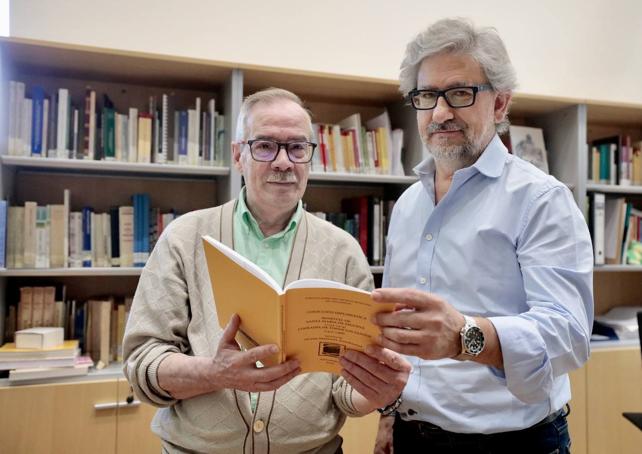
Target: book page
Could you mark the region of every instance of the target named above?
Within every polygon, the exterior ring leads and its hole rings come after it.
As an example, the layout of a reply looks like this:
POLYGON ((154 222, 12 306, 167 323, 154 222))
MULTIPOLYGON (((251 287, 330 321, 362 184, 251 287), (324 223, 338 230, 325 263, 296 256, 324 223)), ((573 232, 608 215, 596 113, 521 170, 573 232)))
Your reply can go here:
POLYGON ((285 349, 287 358, 296 358, 300 361, 302 372, 323 371, 338 374, 341 369, 339 358, 349 349, 363 351, 366 345, 375 343, 375 339, 380 333, 380 329, 369 321, 376 312, 395 310, 393 304, 382 304, 372 301, 370 293, 341 284, 336 285, 349 288, 291 288, 286 292, 285 313, 285 349))
MULTIPOLYGON (((204 249, 218 318, 221 329, 225 327, 234 313, 238 313, 241 319, 240 332, 236 339, 243 348, 250 348, 257 345, 276 344, 281 350, 281 318, 280 297, 275 288, 264 280, 256 270, 262 271, 255 265, 228 247, 206 235, 203 239, 204 249)), ((278 364, 284 355, 280 352, 268 360, 262 362, 266 365, 278 364)))
POLYGON ((284 289, 286 292, 291 289, 298 288, 332 288, 343 289, 363 293, 370 296, 370 293, 364 290, 356 288, 346 284, 328 280, 322 279, 302 279, 290 283, 284 289))

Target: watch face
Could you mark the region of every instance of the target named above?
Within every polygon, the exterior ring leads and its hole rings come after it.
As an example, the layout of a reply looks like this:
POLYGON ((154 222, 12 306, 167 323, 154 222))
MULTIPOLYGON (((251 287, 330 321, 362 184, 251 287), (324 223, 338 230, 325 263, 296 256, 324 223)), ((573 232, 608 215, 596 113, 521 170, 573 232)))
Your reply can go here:
POLYGON ((481 353, 484 347, 484 338, 483 331, 478 327, 472 327, 467 330, 464 336, 464 340, 465 350, 467 354, 475 356, 481 353))

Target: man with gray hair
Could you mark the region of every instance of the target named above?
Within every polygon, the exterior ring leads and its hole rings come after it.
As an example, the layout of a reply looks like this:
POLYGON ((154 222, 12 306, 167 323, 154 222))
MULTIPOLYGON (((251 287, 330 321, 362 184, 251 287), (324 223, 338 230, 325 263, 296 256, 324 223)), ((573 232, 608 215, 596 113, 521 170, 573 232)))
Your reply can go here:
POLYGON ((415 109, 420 136, 430 155, 414 169, 420 179, 401 196, 394 208, 389 229, 383 287, 372 294, 376 301, 398 303, 403 310, 378 314, 377 322, 382 328, 381 345, 408 356, 413 368, 394 421, 394 452, 539 453, 568 452, 570 443, 564 409, 571 396, 568 372, 579 367, 587 360, 593 315, 591 241, 585 221, 567 186, 508 152, 497 135, 507 128, 507 114, 517 79, 503 42, 493 28, 478 28, 463 19, 444 19, 433 24, 410 43, 401 67, 401 90, 415 109))
POLYGON ((300 374, 296 357, 276 366, 257 367, 257 363, 276 353, 277 345, 261 345, 242 352, 234 340, 240 324, 236 314, 224 329, 219 326, 201 240, 203 234, 214 237, 260 266, 283 286, 300 278, 324 278, 368 290, 374 287, 368 264, 357 242, 346 232, 305 212, 301 200, 307 184, 309 166, 316 144, 311 142, 311 120, 300 99, 292 93, 281 89, 268 89, 246 97, 240 112, 236 140, 232 145, 234 164, 244 177, 246 184, 238 198, 221 206, 188 213, 172 222, 163 233, 143 270, 135 296, 124 339, 125 373, 137 396, 146 402, 161 407, 152 422, 152 430, 162 439, 163 453, 341 453, 341 437, 337 434, 347 416, 359 416, 395 402, 407 380, 411 365, 402 356, 379 346, 368 346, 366 354, 349 350, 342 358, 342 377, 326 373, 300 374))

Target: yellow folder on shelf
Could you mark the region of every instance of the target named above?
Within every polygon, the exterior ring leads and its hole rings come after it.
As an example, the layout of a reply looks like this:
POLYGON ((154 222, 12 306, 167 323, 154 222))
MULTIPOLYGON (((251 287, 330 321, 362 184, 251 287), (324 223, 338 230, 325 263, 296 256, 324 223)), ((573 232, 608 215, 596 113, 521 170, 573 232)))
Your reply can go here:
POLYGON ((381 330, 370 321, 375 312, 394 311, 394 305, 377 303, 372 300, 369 292, 336 282, 318 279, 305 279, 294 281, 282 289, 278 283, 262 269, 222 243, 208 236, 203 236, 203 244, 219 322, 223 328, 235 312, 241 317, 240 335, 236 339, 245 349, 257 345, 276 344, 281 351, 263 363, 267 365, 277 364, 293 357, 300 361, 302 372, 322 371, 336 373, 342 370, 338 359, 348 350, 363 351, 366 345, 374 343, 381 330))

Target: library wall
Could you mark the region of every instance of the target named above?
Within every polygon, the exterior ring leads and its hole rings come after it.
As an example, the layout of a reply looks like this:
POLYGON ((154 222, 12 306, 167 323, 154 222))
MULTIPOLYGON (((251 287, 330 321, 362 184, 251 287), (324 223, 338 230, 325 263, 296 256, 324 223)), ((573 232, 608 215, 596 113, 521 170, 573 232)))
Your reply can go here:
POLYGON ((11 36, 94 46, 210 59, 253 65, 261 65, 395 80, 406 43, 430 22, 446 16, 470 17, 479 24, 495 26, 504 38, 518 73, 521 93, 610 101, 642 103, 642 85, 638 82, 642 69, 642 3, 637 0, 604 0, 585 0, 521 2, 518 9, 511 0, 443 2, 417 0, 327 1, 323 3, 288 0, 277 2, 220 0, 215 2, 169 0, 159 3, 151 0, 96 2, 77 0, 46 2, 35 0, 11 0, 11 36))

